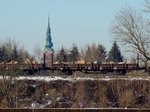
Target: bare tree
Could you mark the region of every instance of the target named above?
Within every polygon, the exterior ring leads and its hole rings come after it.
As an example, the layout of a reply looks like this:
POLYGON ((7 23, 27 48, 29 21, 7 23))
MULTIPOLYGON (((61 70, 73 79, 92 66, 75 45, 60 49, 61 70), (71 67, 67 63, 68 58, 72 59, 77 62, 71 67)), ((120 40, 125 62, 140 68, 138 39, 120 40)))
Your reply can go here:
POLYGON ((0 76, 2 76, 2 80, 0 80, 2 82, 1 85, 1 89, 0 87, 1 91, 1 94, 3 94, 3 101, 2 101, 6 108, 12 108, 16 107, 17 108, 18 99, 18 95, 16 94, 18 94, 16 90, 17 86, 16 75, 17 77, 18 71, 11 69, 9 70, 1 70, 0 72, 0 76))
POLYGON ((42 51, 39 45, 37 43, 34 47, 34 52, 36 60, 36 61, 41 62, 41 61, 42 55, 43 57, 42 51))
POLYGON ((145 4, 144 5, 145 9, 142 11, 146 12, 150 12, 150 0, 145 0, 145 4))
POLYGON ((89 43, 86 47, 85 51, 83 52, 85 52, 84 55, 84 60, 89 63, 93 62, 97 59, 95 59, 96 55, 95 56, 96 50, 96 46, 94 42, 91 46, 89 43))
POLYGON ((97 61, 101 61, 99 62, 105 61, 107 54, 106 48, 102 45, 100 44, 97 45, 96 43, 92 43, 90 46, 90 44, 86 45, 84 49, 83 50, 82 48, 80 53, 82 57, 86 62, 91 63, 97 61))
POLYGON ((137 54, 138 52, 142 61, 147 65, 147 63, 150 59, 150 38, 149 31, 147 30, 149 27, 148 23, 144 19, 141 14, 134 10, 130 7, 126 7, 121 10, 115 18, 115 21, 111 29, 111 33, 114 34, 115 38, 115 40, 119 41, 119 43, 121 43, 127 47, 130 51, 137 54))
POLYGON ((9 66, 8 68, 8 65, 3 68, 1 68, 0 73, 0 97, 1 101, 0 101, 2 105, 2 108, 18 108, 19 104, 18 86, 18 82, 16 78, 20 75, 23 74, 22 70, 18 70, 17 63, 13 63, 17 61, 20 65, 20 63, 24 63, 24 59, 25 59, 30 56, 29 53, 19 46, 19 43, 14 40, 10 39, 9 39, 0 44, 0 62, 3 62, 5 64, 9 64, 11 65, 12 63, 17 65, 9 66))

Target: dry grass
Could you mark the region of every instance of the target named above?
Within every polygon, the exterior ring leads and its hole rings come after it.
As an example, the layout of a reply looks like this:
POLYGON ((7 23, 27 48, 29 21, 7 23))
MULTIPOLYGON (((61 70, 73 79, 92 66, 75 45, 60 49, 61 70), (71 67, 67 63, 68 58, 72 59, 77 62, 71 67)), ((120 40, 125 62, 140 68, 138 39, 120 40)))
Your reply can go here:
POLYGON ((129 72, 128 71, 127 76, 136 77, 150 77, 150 73, 149 72, 145 72, 145 70, 141 70, 137 71, 135 70, 131 72, 129 72))
MULTIPOLYGON (((10 94, 18 97, 17 104, 18 102, 18 107, 31 107, 31 103, 33 102, 37 102, 41 100, 51 100, 52 102, 53 103, 48 105, 44 108, 80 108, 79 104, 83 101, 83 107, 86 108, 127 108, 125 107, 132 108, 150 108, 150 81, 148 80, 133 80, 121 79, 117 77, 129 77, 127 76, 134 77, 145 77, 149 76, 149 74, 142 71, 134 71, 127 74, 129 75, 126 76, 112 76, 114 77, 112 78, 116 77, 116 79, 107 81, 103 80, 82 80, 72 81, 74 82, 68 81, 58 80, 49 82, 39 81, 33 81, 29 80, 23 81, 18 81, 16 85, 18 86, 14 87, 13 91, 10 91, 10 94), (62 97, 62 95, 66 102, 66 100, 72 102, 67 104, 63 104, 62 105, 63 101, 57 101, 57 97, 62 97), (31 87, 36 84, 36 87, 31 87)), ((0 107, 3 108, 7 108, 7 102, 3 92, 3 81, 0 81, 0 107)), ((105 77, 106 76, 101 74, 97 74, 100 76, 98 76, 91 74, 86 74, 79 72, 77 72, 73 75, 69 77, 87 77, 87 75, 96 79, 101 77, 105 77)), ((105 75, 107 76, 112 77, 110 74, 105 75)), ((64 77, 68 77, 62 74, 60 74, 64 77)), ((100 112, 103 110, 94 110, 100 112)), ((16 105, 14 105, 14 108, 16 108, 16 105)), ((51 75, 54 76, 54 74, 51 75)), ((42 111, 44 110, 39 110, 42 111)), ((70 110, 73 111, 75 110, 70 110)))

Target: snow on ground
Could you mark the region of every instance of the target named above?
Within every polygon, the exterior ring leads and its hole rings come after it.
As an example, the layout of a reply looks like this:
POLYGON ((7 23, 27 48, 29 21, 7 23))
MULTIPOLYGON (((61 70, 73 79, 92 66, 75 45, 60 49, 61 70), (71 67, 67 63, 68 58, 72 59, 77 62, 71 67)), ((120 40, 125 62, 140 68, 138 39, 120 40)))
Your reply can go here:
MULTIPOLYGON (((62 80, 66 81, 64 80, 68 81, 72 81, 87 80, 100 80, 105 81, 114 80, 118 79, 116 80, 145 80, 150 81, 150 76, 148 77, 129 77, 131 76, 123 77, 117 77, 113 76, 115 77, 110 77, 108 76, 95 78, 87 77, 74 77, 70 76, 63 78, 65 77, 57 76, 20 76, 15 78, 17 79, 15 80, 29 80, 44 81, 49 82, 51 81, 62 80)), ((0 79, 3 79, 3 76, 0 76, 0 79)), ((7 79, 11 77, 7 76, 5 78, 7 79)))

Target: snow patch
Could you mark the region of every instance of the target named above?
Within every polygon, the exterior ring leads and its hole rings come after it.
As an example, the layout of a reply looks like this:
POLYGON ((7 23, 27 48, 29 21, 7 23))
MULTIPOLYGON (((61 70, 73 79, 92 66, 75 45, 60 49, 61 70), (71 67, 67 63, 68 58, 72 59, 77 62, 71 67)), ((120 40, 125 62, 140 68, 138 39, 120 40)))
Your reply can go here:
MULTIPOLYGON (((145 80, 150 81, 150 77, 128 77, 130 76, 126 77, 111 77, 107 76, 102 78, 98 78, 84 77, 75 77, 77 78, 71 77, 66 77, 66 78, 58 76, 53 77, 51 76, 21 76, 14 78, 17 80, 31 80, 42 81, 46 81, 47 82, 59 80, 70 81, 75 82, 73 81, 86 80, 93 80, 91 81, 95 80, 106 81, 113 80, 117 80, 115 79, 120 80, 145 80)), ((3 79, 3 76, 0 76, 0 79, 3 79)), ((7 76, 6 79, 8 79, 11 77, 7 76)))

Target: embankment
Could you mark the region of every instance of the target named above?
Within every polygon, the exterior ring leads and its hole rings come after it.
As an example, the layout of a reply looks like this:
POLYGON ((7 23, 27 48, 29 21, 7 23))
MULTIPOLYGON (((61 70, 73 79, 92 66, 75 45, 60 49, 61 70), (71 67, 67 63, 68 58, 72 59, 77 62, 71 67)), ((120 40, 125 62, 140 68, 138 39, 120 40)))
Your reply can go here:
POLYGON ((47 81, 43 80, 33 80, 29 79, 23 80, 5 81, 1 79, 0 84, 0 108, 150 108, 150 80, 134 79, 133 77, 133 80, 126 78, 113 78, 113 80, 109 79, 110 80, 101 79, 103 80, 97 79, 85 79, 85 78, 81 80, 78 78, 78 80, 69 78, 65 80, 60 79, 47 81))

